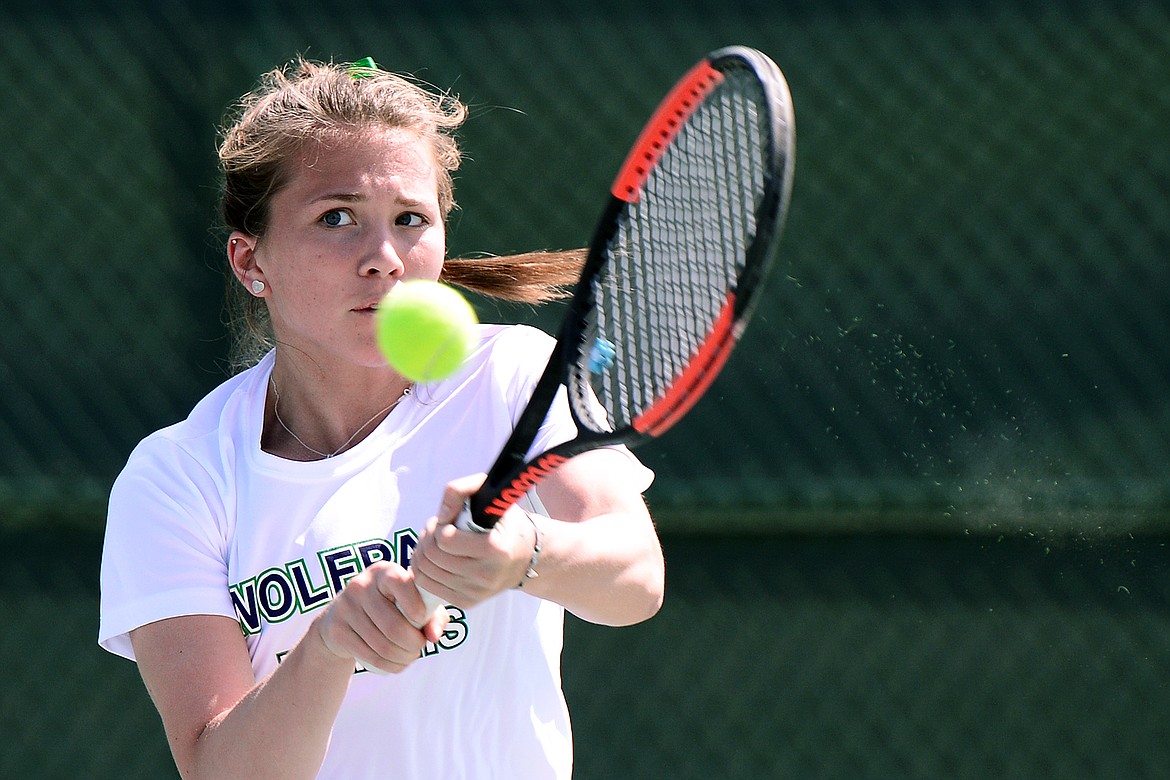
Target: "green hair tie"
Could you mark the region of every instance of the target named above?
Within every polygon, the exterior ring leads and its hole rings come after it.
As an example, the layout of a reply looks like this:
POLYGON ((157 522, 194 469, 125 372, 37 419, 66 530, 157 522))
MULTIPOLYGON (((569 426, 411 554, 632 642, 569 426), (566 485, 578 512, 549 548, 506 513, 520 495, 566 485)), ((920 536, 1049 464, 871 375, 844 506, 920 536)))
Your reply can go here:
POLYGON ((350 76, 355 79, 359 79, 372 76, 378 71, 377 65, 372 57, 367 56, 353 63, 348 67, 347 71, 350 76))

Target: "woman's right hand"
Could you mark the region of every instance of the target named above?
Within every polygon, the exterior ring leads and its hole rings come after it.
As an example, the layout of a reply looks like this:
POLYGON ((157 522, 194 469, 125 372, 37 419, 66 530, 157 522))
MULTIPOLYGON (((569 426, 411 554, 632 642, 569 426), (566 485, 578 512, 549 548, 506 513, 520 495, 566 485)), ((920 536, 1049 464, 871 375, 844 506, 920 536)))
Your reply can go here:
POLYGON ((261 681, 255 677, 245 639, 237 620, 218 615, 189 615, 153 622, 131 632, 131 640, 144 681, 160 712, 181 775, 187 778, 261 777, 294 778, 315 776, 327 749, 333 725, 355 671, 355 661, 370 670, 385 673, 400 672, 420 657, 426 642, 439 640, 447 620, 446 609, 416 630, 406 616, 422 621, 426 612, 411 574, 395 563, 378 562, 352 579, 314 621, 302 640, 284 658, 273 673, 261 681), (289 712, 297 713, 295 726, 286 728, 289 712))
POLYGON ((426 624, 427 613, 411 573, 395 563, 383 561, 371 566, 349 581, 313 625, 326 649, 340 657, 354 659, 368 670, 385 673, 398 673, 419 658, 426 642, 438 642, 448 619, 446 610, 439 610, 426 624), (412 621, 422 624, 422 628, 415 628, 412 621))

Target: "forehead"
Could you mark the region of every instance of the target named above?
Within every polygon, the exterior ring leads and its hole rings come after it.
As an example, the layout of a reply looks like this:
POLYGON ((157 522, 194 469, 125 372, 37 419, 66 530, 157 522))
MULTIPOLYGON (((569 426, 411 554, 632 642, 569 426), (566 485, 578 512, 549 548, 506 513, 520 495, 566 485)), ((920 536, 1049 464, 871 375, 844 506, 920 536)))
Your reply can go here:
POLYGON ((310 198, 332 192, 359 194, 385 190, 409 196, 414 200, 438 200, 438 167, 433 151, 425 140, 413 132, 402 130, 364 129, 335 134, 323 139, 307 141, 289 162, 288 178, 285 189, 290 196, 310 198))

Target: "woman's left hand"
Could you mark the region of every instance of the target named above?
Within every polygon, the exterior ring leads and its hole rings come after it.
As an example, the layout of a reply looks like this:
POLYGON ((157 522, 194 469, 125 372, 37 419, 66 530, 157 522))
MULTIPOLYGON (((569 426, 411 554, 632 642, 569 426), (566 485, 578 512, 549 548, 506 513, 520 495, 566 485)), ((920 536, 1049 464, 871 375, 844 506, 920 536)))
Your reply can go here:
POLYGON ((536 532, 533 523, 519 506, 512 506, 490 531, 479 533, 460 530, 455 525, 468 500, 484 482, 485 475, 477 474, 447 484, 437 515, 429 520, 412 555, 410 567, 417 586, 460 608, 470 608, 503 591, 517 586, 524 578, 533 554, 536 532))
POLYGON ((523 582, 527 594, 559 604, 583 620, 604 625, 629 625, 649 618, 660 609, 664 594, 664 564, 661 546, 641 492, 642 480, 631 467, 628 454, 604 448, 576 455, 539 483, 536 491, 546 514, 530 515, 518 506, 511 506, 490 533, 478 533, 457 528, 455 524, 470 496, 485 482, 482 474, 453 481, 446 487, 439 511, 427 524, 409 565, 417 585, 448 604, 467 609, 523 582), (541 546, 536 578, 526 578, 534 553, 538 526, 541 546))

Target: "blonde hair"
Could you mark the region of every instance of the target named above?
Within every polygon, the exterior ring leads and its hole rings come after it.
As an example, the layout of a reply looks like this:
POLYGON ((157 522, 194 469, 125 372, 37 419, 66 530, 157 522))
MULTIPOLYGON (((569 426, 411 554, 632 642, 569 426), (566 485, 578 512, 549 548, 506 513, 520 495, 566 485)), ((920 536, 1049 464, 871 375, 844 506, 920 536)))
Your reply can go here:
MULTIPOLYGON (((223 126, 218 152, 222 178, 221 218, 226 229, 260 237, 268 230, 272 197, 286 185, 290 169, 287 162, 309 142, 327 140, 370 128, 401 129, 415 133, 432 147, 439 168, 438 197, 444 220, 456 206, 452 176, 462 159, 454 134, 467 117, 467 107, 451 95, 437 93, 410 79, 370 67, 355 72, 347 64, 321 63, 299 58, 291 64, 265 73, 256 89, 243 96, 223 126)), ((441 280, 477 293, 509 301, 539 303, 564 296, 576 279, 585 255, 581 249, 564 252, 537 252, 501 257, 453 258, 445 262, 441 280)), ((229 278, 227 310, 235 339, 235 365, 251 365, 274 344, 266 307, 229 278)))

